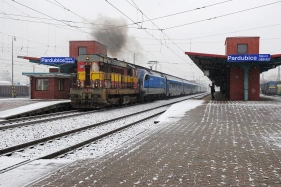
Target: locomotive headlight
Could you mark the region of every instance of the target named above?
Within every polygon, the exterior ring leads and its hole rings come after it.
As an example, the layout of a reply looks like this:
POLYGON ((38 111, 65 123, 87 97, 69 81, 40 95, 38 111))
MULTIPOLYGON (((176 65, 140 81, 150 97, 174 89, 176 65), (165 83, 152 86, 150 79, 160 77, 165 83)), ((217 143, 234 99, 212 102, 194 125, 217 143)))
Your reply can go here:
POLYGON ((95 88, 98 88, 99 86, 99 80, 96 80, 95 83, 95 88))
POLYGON ((80 87, 81 85, 81 84, 80 80, 77 80, 77 86, 80 87))

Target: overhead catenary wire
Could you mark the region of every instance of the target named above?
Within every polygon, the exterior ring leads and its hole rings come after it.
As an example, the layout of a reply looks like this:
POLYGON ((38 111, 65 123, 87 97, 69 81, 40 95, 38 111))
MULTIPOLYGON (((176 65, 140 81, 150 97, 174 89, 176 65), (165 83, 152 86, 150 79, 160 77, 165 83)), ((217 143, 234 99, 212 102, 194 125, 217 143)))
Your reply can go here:
MULTIPOLYGON (((104 0, 119 12, 127 18, 133 22, 135 21, 133 20, 123 12, 107 0, 104 0)), ((165 45, 162 41, 158 39, 154 36, 145 30, 144 29, 145 32, 154 38, 159 42, 165 46, 167 48, 174 53, 183 60, 186 61, 184 59, 175 53, 175 52, 171 50, 169 46, 165 45)), ((187 63, 189 63, 188 61, 187 63)), ((138 26, 138 23, 137 24, 138 26)))
MULTIPOLYGON (((167 39, 165 37, 164 39, 167 41, 167 39)), ((168 46, 170 43, 167 43, 168 46)), ((67 20, 65 21, 69 21, 71 20, 67 20)), ((174 39, 173 39, 171 40, 176 40, 174 39)), ((145 21, 144 19, 143 21, 145 21)), ((236 30, 235 32, 237 32, 236 30)), ((162 45, 161 43, 160 45, 162 45)), ((155 27, 154 26, 154 28, 155 28, 155 27)), ((79 32, 80 32, 80 31, 79 30, 79 32)), ((200 39, 200 36, 199 37, 200 39)), ((154 39, 155 41, 155 38, 154 39)), ((197 41, 197 43, 198 43, 198 42, 197 41)), ((46 46, 47 46, 47 45, 46 44, 46 46)), ((173 46, 172 45, 172 47, 173 47, 173 46)))
MULTIPOLYGON (((135 6, 132 6, 135 8, 143 14, 147 19, 151 21, 152 24, 158 28, 159 28, 154 22, 150 20, 150 18, 149 19, 147 15, 146 17, 146 13, 145 15, 141 9, 140 11, 140 8, 136 5, 134 1, 132 0, 132 1, 135 6)), ((173 44, 177 46, 176 47, 182 51, 183 54, 184 52, 184 50, 182 49, 169 38, 167 34, 162 31, 160 32, 164 35, 163 36, 167 37, 168 40, 172 41, 173 44)), ((189 64, 193 64, 189 62, 188 62, 177 54, 176 54, 174 50, 170 49, 167 45, 166 40, 164 40, 166 44, 166 47, 175 54, 183 60, 189 64)), ((129 0, 126 0, 128 3, 132 5, 132 4, 127 1, 129 0)), ((197 71, 200 69, 196 69, 197 71)), ((161 44, 163 43, 161 42, 160 42, 161 44)))
POLYGON ((212 20, 228 16, 244 12, 260 8, 276 4, 281 2, 281 1, 277 1, 275 2, 266 4, 250 8, 238 11, 217 16, 208 18, 206 19, 196 21, 184 24, 173 26, 161 29, 158 30, 166 30, 180 27, 193 24, 199 23, 212 20))
MULTIPOLYGON (((171 14, 158 17, 150 19, 139 21, 135 22, 130 24, 117 26, 110 28, 111 29, 119 27, 123 27, 131 25, 136 25, 138 23, 142 23, 150 21, 152 21, 165 18, 181 14, 186 13, 187 13, 203 9, 219 5, 233 1, 235 0, 227 0, 225 1, 224 1, 208 5, 203 6, 188 10, 175 13, 171 14)), ((140 27, 143 29, 148 29, 150 28, 146 28, 140 27)), ((150 30, 154 30, 156 29, 152 29, 150 30)))
MULTIPOLYGON (((100 28, 98 24, 93 23, 90 21, 77 14, 66 7, 60 3, 55 0, 58 4, 53 3, 54 5, 59 6, 59 7, 67 10, 80 18, 91 24, 96 26, 101 29, 102 28, 100 28)), ((108 31, 110 29, 102 29, 103 30, 106 32, 107 32, 108 39, 116 46, 118 46, 110 37, 108 31)), ((135 52, 128 50, 130 49, 124 48, 125 50, 132 53, 133 54, 135 54, 135 52)), ((147 52, 150 52, 146 50, 144 50, 147 52)), ((46 1, 50 2, 49 0, 46 1)), ((92 35, 91 33, 90 35, 92 35)), ((138 48, 140 48, 139 46, 138 48)))
MULTIPOLYGON (((117 7, 112 4, 113 3, 108 2, 108 0, 104 0, 119 12, 127 18, 133 22, 134 22, 132 19, 123 12, 117 8, 117 7)), ((144 30, 146 33, 153 37, 161 43, 163 43, 161 41, 156 38, 148 32, 144 30)), ((168 45, 167 48, 169 48, 168 45)), ((161 54, 163 55, 162 52, 161 54)), ((158 59, 157 57, 156 59, 158 59)))
MULTIPOLYGON (((281 25, 281 23, 277 23, 277 24, 268 25, 257 27, 247 29, 239 30, 228 32, 211 35, 201 36, 189 38, 181 38, 183 39, 174 38, 171 40, 188 40, 193 39, 191 40, 197 39, 210 37, 222 35, 229 34, 233 33, 246 31, 253 30, 257 29, 270 27, 277 26, 281 25)), ((16 20, 17 21, 22 21, 39 23, 48 24, 56 26, 68 26, 68 25, 57 24, 48 22, 37 21, 33 21, 20 19, 9 17, 0 17, 0 18, 16 20)), ((20 15, 10 14, 2 12, 0 12, 0 14, 16 16, 26 17, 31 18, 44 19, 48 20, 52 20, 54 19, 38 17, 30 16, 27 14, 29 16, 24 16, 20 15)), ((79 22, 68 20, 60 20, 64 22, 79 23, 88 24, 92 24, 91 22, 89 23, 83 22, 79 22)), ((134 37, 140 39, 155 40, 155 38, 134 37)), ((91 28, 77 26, 77 28, 80 28, 93 29, 91 28)), ((133 27, 127 27, 130 28, 140 29, 141 28, 133 27)), ((69 29, 69 30, 76 31, 76 30, 69 29)), ((104 25, 102 24, 95 24, 98 25, 104 25)), ((197 8, 195 9, 199 9, 201 8, 197 8)), ((76 32, 80 32, 82 31, 78 31, 76 32)), ((165 17, 164 15, 163 17, 165 17)), ((151 20, 153 20, 152 18, 151 20)), ((147 19, 146 21, 148 21, 147 19)), ((108 26, 110 26, 109 24, 108 26)), ((62 27, 58 27, 60 28, 62 27)), ((64 29, 66 29, 65 27, 64 29)), ((102 30, 104 30, 103 28, 102 30)), ((128 37, 130 37, 129 35, 128 37)))
MULTIPOLYGON (((163 36, 163 38, 166 36, 168 40, 172 41, 174 45, 183 52, 185 51, 183 50, 176 44, 171 40, 167 34, 162 31, 161 32, 163 36)), ((136 5, 134 1, 132 0, 133 4, 134 4, 136 9, 139 11, 149 20, 148 16, 145 15, 141 9, 140 11, 140 8, 136 5)), ((171 67, 174 69, 176 69, 177 73, 179 71, 185 74, 186 72, 181 70, 181 69, 173 67, 174 66, 168 67, 171 68, 171 67)), ((158 28, 159 28, 154 22, 150 20, 152 24, 158 28)), ((195 69, 197 70, 198 73, 199 68, 195 69)), ((166 40, 164 40, 166 44, 167 44, 166 40)), ((176 63, 179 64, 184 64, 182 63, 176 63)), ((128 0, 126 0, 128 2, 129 4, 128 0)), ((173 50, 172 50, 173 52, 175 51, 173 50)), ((162 43, 161 46, 162 48, 162 43)), ((192 64, 191 62, 190 65, 192 64)), ((201 72, 200 70, 199 73, 201 72)), ((193 69, 193 66, 192 67, 193 69)))

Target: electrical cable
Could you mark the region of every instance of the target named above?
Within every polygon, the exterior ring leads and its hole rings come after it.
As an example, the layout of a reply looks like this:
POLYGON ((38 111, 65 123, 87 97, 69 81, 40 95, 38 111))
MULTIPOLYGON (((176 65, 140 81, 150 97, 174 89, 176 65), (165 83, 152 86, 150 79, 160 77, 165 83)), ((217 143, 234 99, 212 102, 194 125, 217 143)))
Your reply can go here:
POLYGON ((277 1, 275 2, 266 4, 250 8, 234 12, 218 16, 206 19, 196 21, 184 24, 174 26, 165 28, 163 29, 158 29, 162 31, 162 30, 166 30, 180 27, 193 24, 198 23, 199 23, 212 20, 215 19, 228 16, 244 12, 260 8, 267 6, 273 5, 281 2, 281 1, 277 1))
MULTIPOLYGON (((190 12, 200 10, 206 8, 212 7, 218 5, 219 5, 230 2, 230 1, 234 1, 232 0, 226 0, 228 1, 224 1, 217 3, 215 3, 213 4, 200 7, 199 7, 192 9, 184 11, 171 14, 167 15, 154 18, 141 21, 135 22, 130 24, 117 26, 115 27, 109 28, 111 29, 121 27, 132 25, 136 25, 138 23, 142 23, 146 22, 160 19, 169 17, 181 14, 190 12)), ((150 30, 154 30, 156 29, 152 29, 150 30)), ((128 0, 127 2, 129 3, 128 0)), ((147 29, 149 28, 144 28, 147 29)))

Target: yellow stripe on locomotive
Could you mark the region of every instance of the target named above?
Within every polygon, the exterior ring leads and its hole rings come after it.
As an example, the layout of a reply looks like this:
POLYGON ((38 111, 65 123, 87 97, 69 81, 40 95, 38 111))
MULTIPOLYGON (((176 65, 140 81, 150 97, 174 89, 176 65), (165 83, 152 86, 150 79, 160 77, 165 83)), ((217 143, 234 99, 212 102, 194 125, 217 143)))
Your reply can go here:
POLYGON ((135 84, 138 83, 138 79, 136 76, 136 68, 130 65, 130 66, 125 62, 99 55, 81 55, 78 57, 77 72, 77 84, 73 86, 70 91, 71 101, 71 105, 75 108, 93 108, 106 105, 119 104, 125 104, 131 102, 136 102, 139 93, 138 86, 135 84))

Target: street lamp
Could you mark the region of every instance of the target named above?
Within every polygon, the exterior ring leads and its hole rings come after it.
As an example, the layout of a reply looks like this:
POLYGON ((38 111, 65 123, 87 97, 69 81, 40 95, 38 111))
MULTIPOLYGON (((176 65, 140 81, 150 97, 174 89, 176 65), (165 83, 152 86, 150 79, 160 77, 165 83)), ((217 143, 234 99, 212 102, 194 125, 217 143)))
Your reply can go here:
POLYGON ((14 87, 13 74, 13 41, 16 41, 16 37, 14 36, 12 36, 12 97, 14 97, 15 99, 16 95, 14 87))
POLYGON ((153 64, 149 67, 152 69, 152 67, 155 63, 156 65, 156 72, 157 70, 157 64, 160 62, 156 61, 149 61, 148 64, 153 64))

